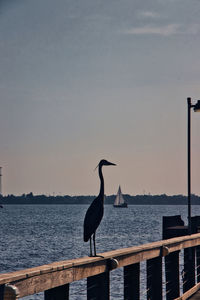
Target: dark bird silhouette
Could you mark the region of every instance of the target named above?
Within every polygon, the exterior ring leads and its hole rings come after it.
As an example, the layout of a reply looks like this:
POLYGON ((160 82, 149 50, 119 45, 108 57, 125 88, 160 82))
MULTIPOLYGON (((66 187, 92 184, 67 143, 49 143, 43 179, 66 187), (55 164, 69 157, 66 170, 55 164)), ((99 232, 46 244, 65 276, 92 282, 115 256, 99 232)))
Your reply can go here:
POLYGON ((89 207, 86 213, 84 221, 84 242, 86 242, 90 239, 90 256, 93 256, 92 251, 92 239, 93 237, 94 255, 94 256, 98 256, 96 254, 96 250, 95 237, 96 231, 102 219, 104 211, 104 180, 102 172, 102 167, 105 166, 112 165, 116 165, 113 163, 109 162, 106 160, 101 160, 98 165, 99 176, 100 180, 100 190, 99 194, 93 201, 89 207))

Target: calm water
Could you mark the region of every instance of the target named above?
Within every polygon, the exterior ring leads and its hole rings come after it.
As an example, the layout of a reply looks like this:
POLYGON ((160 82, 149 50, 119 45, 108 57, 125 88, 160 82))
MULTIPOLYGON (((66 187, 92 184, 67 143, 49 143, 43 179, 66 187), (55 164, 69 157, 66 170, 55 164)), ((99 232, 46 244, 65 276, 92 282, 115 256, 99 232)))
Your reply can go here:
MULTIPOLYGON (((2 273, 45 264, 56 261, 80 257, 89 255, 89 244, 83 242, 83 224, 84 216, 88 206, 83 205, 9 205, 0 210, 0 251, 1 255, 0 264, 0 272, 2 273)), ((104 218, 97 232, 97 252, 102 252, 129 246, 137 245, 154 241, 161 239, 162 215, 170 215, 181 214, 184 221, 187 223, 187 206, 130 206, 126 209, 117 209, 107 204, 105 208, 104 218)), ((112 299, 122 299, 122 290, 123 279, 121 275, 122 270, 116 270, 111 273, 112 279, 111 289, 112 299)), ((71 299, 76 300, 85 299, 85 281, 70 284, 71 299)), ((200 205, 192 207, 194 215, 200 215, 200 205)), ((28 299, 42 299, 42 295, 38 294, 33 296, 25 297, 28 299)))

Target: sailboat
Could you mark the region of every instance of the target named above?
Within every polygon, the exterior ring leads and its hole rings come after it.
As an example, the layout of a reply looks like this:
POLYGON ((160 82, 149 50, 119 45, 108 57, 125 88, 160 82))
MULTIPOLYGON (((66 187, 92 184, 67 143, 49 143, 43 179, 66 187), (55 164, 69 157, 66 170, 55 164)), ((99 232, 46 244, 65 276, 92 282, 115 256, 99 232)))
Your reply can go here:
POLYGON ((119 186, 118 192, 116 197, 115 200, 114 204, 112 205, 115 207, 128 207, 127 203, 125 201, 121 192, 121 187, 119 186))

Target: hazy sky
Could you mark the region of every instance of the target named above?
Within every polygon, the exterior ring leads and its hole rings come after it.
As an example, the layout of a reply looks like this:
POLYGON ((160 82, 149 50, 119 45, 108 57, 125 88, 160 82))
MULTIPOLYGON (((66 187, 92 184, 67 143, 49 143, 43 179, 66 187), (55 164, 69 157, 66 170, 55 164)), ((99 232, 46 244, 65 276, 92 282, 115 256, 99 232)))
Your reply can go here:
MULTIPOLYGON (((118 167, 104 167, 105 187, 106 194, 116 193, 120 183, 123 193, 136 194, 147 193, 158 194, 162 193, 173 194, 187 193, 187 111, 186 98, 190 95, 195 103, 200 97, 200 0, 194 0, 76 0, 0 0, 0 164, 3 168, 3 194, 19 194, 31 192, 35 194, 68 194, 72 195, 89 194, 97 194, 99 189, 98 173, 93 171, 100 159, 104 158, 116 163, 118 167)), ((192 192, 200 195, 200 114, 192 112, 192 192)))

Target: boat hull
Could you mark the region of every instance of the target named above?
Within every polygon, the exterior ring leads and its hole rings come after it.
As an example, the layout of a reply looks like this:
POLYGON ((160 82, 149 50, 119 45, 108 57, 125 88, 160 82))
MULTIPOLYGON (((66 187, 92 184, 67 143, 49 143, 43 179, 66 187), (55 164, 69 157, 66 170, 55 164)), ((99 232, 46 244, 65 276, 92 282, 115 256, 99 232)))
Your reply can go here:
POLYGON ((128 207, 127 203, 122 203, 124 204, 115 205, 114 203, 113 207, 122 208, 127 208, 128 207))

